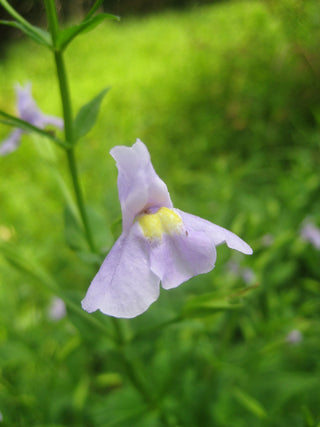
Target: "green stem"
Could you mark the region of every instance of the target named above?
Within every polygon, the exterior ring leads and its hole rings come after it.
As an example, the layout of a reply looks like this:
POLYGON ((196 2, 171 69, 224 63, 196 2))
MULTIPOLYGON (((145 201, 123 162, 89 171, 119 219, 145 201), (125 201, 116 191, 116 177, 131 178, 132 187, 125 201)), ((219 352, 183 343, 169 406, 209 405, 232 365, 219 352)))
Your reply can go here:
POLYGON ((61 51, 54 51, 54 57, 56 68, 59 85, 64 117, 65 135, 67 141, 72 145, 74 141, 73 123, 71 102, 69 88, 64 61, 63 54, 61 51))
POLYGON ((9 14, 17 21, 24 25, 24 26, 32 31, 33 30, 33 26, 18 13, 6 0, 0 0, 0 3, 9 14))
POLYGON ((95 12, 101 5, 103 2, 103 0, 97 0, 88 13, 85 19, 86 20, 90 19, 95 12))
MULTIPOLYGON (((80 184, 74 148, 73 146, 75 141, 73 127, 73 122, 71 102, 68 80, 62 51, 55 48, 54 52, 54 56, 63 110, 65 137, 66 141, 71 147, 66 150, 67 160, 76 199, 82 222, 86 239, 90 249, 93 253, 97 252, 95 247, 91 230, 85 206, 82 192, 80 184)), ((56 42, 59 32, 59 25, 54 0, 45 0, 45 5, 49 24, 49 28, 53 39, 54 46, 56 46, 56 42)))
POLYGON ((45 8, 49 26, 49 30, 51 34, 53 43, 53 46, 55 46, 57 38, 59 31, 59 26, 57 13, 56 8, 54 1, 55 0, 44 0, 45 8))
POLYGON ((144 400, 149 406, 155 409, 155 401, 153 396, 151 392, 149 391, 147 386, 142 378, 138 373, 139 371, 135 366, 133 358, 129 358, 125 348, 126 342, 122 328, 121 320, 111 317, 114 328, 115 334, 115 339, 118 345, 119 350, 125 366, 128 376, 136 389, 138 389, 144 400))
MULTIPOLYGON (((65 133, 66 141, 73 145, 74 141, 73 123, 71 105, 67 77, 64 64, 63 55, 61 51, 55 51, 54 55, 62 102, 65 127, 65 133)), ((87 241, 91 251, 96 252, 86 210, 85 208, 83 196, 80 185, 78 174, 74 148, 72 147, 66 151, 69 169, 71 176, 75 194, 87 241)))
POLYGON ((128 350, 126 347, 126 341, 122 327, 121 320, 111 317, 114 328, 115 334, 115 342, 117 343, 120 354, 127 374, 132 384, 135 388, 140 394, 144 401, 151 410, 159 413, 162 424, 166 427, 177 427, 176 422, 170 418, 159 404, 152 390, 151 391, 144 379, 140 374, 142 367, 138 366, 135 359, 128 354, 128 350))
MULTIPOLYGON (((66 141, 71 147, 66 151, 69 169, 71 176, 75 194, 83 225, 87 241, 92 252, 96 252, 85 208, 81 189, 78 177, 77 166, 73 146, 75 142, 70 95, 69 88, 62 51, 58 48, 56 43, 59 33, 59 28, 56 10, 54 0, 44 0, 49 23, 49 27, 53 41, 54 49, 54 56, 62 103, 65 129, 65 137, 66 141)), ((164 410, 159 407, 156 399, 143 377, 140 374, 142 369, 136 365, 135 360, 128 355, 128 348, 126 348, 126 341, 122 330, 120 321, 112 317, 115 333, 115 337, 120 354, 129 379, 141 396, 151 410, 157 410, 160 414, 161 420, 164 426, 171 427, 176 425, 166 415, 164 410)), ((89 15, 95 11, 95 7, 100 6, 100 1, 98 0, 89 13, 89 15)))

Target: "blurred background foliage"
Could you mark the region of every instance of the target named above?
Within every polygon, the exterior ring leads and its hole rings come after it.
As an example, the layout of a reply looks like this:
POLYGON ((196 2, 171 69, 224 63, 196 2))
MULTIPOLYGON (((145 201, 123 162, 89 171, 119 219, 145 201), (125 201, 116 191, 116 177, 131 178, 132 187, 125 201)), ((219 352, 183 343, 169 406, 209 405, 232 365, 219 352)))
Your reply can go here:
MULTIPOLYGON (((102 3, 101 10, 123 17, 133 15, 133 16, 149 14, 171 8, 178 9, 187 7, 198 6, 202 4, 217 3, 229 0, 106 0, 102 3)), ((55 0, 60 21, 66 22, 77 19, 84 16, 89 9, 96 2, 93 0, 55 0)), ((46 21, 45 10, 42 0, 12 0, 10 3, 19 13, 35 25, 39 26, 44 25, 46 21)), ((2 26, 0 29, 0 47, 4 47, 8 40, 21 36, 20 34, 8 27, 2 26)), ((7 19, 10 17, 5 10, 0 10, 0 19, 7 19)))
MULTIPOLYGON (((254 255, 245 257, 219 246, 217 265, 211 273, 194 278, 175 290, 162 292, 159 300, 146 313, 132 321, 122 321, 128 337, 137 337, 127 349, 128 356, 135 359, 156 393, 162 393, 163 403, 179 426, 267 426, 320 426, 320 319, 320 288, 319 249, 303 237, 301 230, 308 221, 320 227, 320 128, 320 14, 318 0, 268 0, 264 2, 248 1, 202 5, 195 3, 189 8, 141 16, 125 16, 120 23, 106 23, 72 43, 66 54, 75 111, 105 86, 113 87, 103 103, 97 126, 78 146, 78 159, 87 201, 95 212, 96 238, 106 252, 118 230, 109 226, 119 218, 115 165, 108 152, 113 145, 131 145, 138 136, 147 144, 156 170, 167 184, 175 206, 208 219, 237 233, 253 246, 254 255), (183 321, 169 324, 181 312, 183 321), (164 321, 170 326, 156 329, 164 321)), ((20 150, 1 160, 0 196, 1 200, 0 243, 10 245, 0 263, 0 408, 5 426, 160 426, 157 413, 149 413, 125 376, 115 349, 106 335, 68 308, 67 316, 57 308, 48 287, 53 280, 77 305, 84 295, 97 267, 83 261, 86 255, 65 247, 65 239, 76 248, 73 234, 64 230, 64 203, 61 176, 68 182, 63 154, 40 139, 25 134, 20 150), (42 270, 52 273, 49 280, 42 270)), ((6 46, 0 66, 0 109, 15 112, 13 85, 33 81, 33 94, 45 113, 61 115, 51 53, 27 40, 19 40, 6 46)), ((80 15, 90 2, 72 2, 80 15)), ((95 314, 106 326, 111 331, 110 318, 95 314)), ((0 135, 3 139, 10 129, 1 125, 0 135)), ((114 2, 111 6, 125 8, 126 2, 114 2)), ((33 22, 43 19, 41 9, 33 22)), ((136 11, 146 2, 136 1, 136 11)), ((178 2, 162 2, 172 8, 178 2)), ((66 19, 77 19, 66 11, 66 19)))

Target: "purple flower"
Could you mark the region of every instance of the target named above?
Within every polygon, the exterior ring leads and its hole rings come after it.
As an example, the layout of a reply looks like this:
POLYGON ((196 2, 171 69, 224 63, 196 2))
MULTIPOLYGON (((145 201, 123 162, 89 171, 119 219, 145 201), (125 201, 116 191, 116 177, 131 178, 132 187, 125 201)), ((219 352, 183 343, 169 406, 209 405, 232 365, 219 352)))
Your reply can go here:
POLYGON ((267 247, 271 246, 274 242, 274 236, 273 238, 272 234, 268 233, 263 236, 262 237, 261 241, 263 246, 267 247))
POLYGON ((252 283, 255 279, 255 275, 252 269, 248 268, 244 268, 240 266, 239 262, 232 260, 230 260, 227 264, 226 266, 228 271, 234 275, 239 276, 248 284, 252 283))
POLYGON ((48 318, 53 321, 57 321, 61 319, 66 316, 67 312, 66 311, 66 306, 64 302, 61 298, 57 297, 53 297, 51 301, 48 310, 48 318))
MULTIPOLYGON (((31 83, 28 83, 24 88, 18 85, 15 88, 17 100, 18 117, 23 120, 39 128, 43 129, 48 125, 52 125, 60 129, 63 129, 63 120, 60 118, 43 114, 32 97, 31 92, 31 83)), ((17 149, 20 144, 22 134, 26 131, 21 130, 23 129, 14 128, 7 138, 2 143, 0 150, 0 155, 3 156, 9 154, 17 149)))
POLYGON ((92 282, 82 303, 83 309, 89 312, 99 310, 105 314, 116 317, 131 318, 141 314, 159 297, 161 280, 163 289, 175 288, 195 275, 209 272, 214 268, 216 257, 216 246, 224 242, 230 247, 246 254, 252 254, 251 247, 234 234, 227 230, 201 218, 184 212, 173 207, 166 185, 158 176, 153 168, 147 147, 139 139, 132 147, 116 146, 110 152, 118 166, 118 186, 123 222, 123 232, 110 251, 92 282))
POLYGON ((303 338, 302 334, 299 330, 295 329, 294 329, 288 333, 286 337, 286 341, 291 344, 295 345, 299 344, 302 340, 303 338))
POLYGON ((320 229, 310 222, 306 222, 303 226, 300 234, 303 239, 303 240, 307 241, 312 244, 315 248, 320 250, 320 229))

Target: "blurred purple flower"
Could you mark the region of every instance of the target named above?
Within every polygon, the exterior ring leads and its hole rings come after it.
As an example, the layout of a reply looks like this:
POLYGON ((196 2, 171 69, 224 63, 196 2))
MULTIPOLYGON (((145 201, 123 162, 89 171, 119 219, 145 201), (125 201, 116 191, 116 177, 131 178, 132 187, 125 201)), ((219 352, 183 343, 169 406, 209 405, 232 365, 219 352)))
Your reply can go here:
POLYGON ((264 235, 261 240, 263 246, 268 247, 272 245, 274 241, 274 237, 269 233, 268 233, 264 235))
POLYGON ((50 320, 57 321, 61 319, 66 316, 66 307, 64 302, 61 298, 55 297, 51 300, 48 310, 48 317, 50 320))
POLYGON ((159 297, 161 280, 163 289, 174 288, 194 276, 211 271, 214 267, 216 258, 216 246, 225 243, 231 248, 247 254, 253 253, 250 246, 231 232, 210 222, 177 209, 173 207, 166 185, 158 176, 153 168, 147 147, 139 140, 132 147, 116 146, 109 152, 116 161, 119 173, 118 178, 118 188, 123 220, 123 232, 112 248, 92 282, 82 303, 83 309, 89 312, 99 310, 105 314, 116 317, 131 318, 141 314, 159 297))
POLYGON ((295 329, 294 329, 288 333, 286 337, 286 341, 291 344, 295 345, 299 344, 302 340, 303 338, 302 334, 299 330, 295 329))
POLYGON ((320 250, 320 229, 310 222, 306 222, 301 229, 300 236, 301 234, 302 239, 312 244, 315 248, 320 250))
MULTIPOLYGON (((15 88, 17 100, 18 117, 23 120, 41 129, 45 128, 48 125, 52 125, 60 129, 63 129, 63 120, 60 118, 43 114, 32 97, 31 90, 31 83, 27 83, 24 88, 17 84, 15 88)), ((4 156, 14 151, 19 147, 22 135, 25 131, 18 128, 14 128, 7 138, 2 143, 0 147, 0 155, 4 156)))
POLYGON ((253 270, 248 267, 241 267, 239 263, 238 262, 234 260, 230 260, 226 265, 228 271, 234 275, 242 278, 246 284, 248 284, 252 283, 255 279, 255 275, 253 271, 253 270))
POLYGON ((255 278, 255 274, 254 274, 253 270, 248 267, 247 268, 243 268, 241 273, 242 273, 241 275, 244 281, 248 284, 253 282, 255 278))

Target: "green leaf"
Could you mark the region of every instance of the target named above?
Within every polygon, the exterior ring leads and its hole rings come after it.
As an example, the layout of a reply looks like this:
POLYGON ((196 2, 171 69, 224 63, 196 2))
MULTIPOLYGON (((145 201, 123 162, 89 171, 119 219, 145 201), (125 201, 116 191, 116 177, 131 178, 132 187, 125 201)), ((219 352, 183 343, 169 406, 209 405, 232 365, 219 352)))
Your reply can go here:
POLYGON ((116 239, 120 236, 120 235, 122 231, 122 216, 119 216, 111 225, 111 232, 115 240, 116 239))
POLYGON ((250 412, 255 415, 259 418, 266 418, 267 414, 265 410, 261 404, 255 399, 251 396, 246 393, 242 390, 237 387, 234 387, 233 392, 234 397, 236 398, 238 402, 250 412))
POLYGON ((73 39, 77 36, 84 32, 90 31, 96 27, 99 23, 106 19, 120 20, 117 16, 105 13, 101 13, 91 18, 85 20, 80 24, 69 27, 61 31, 58 36, 57 43, 57 48, 64 50, 73 39))
POLYGON ((27 259, 13 245, 6 242, 0 242, 0 250, 9 263, 29 277, 37 281, 41 282, 49 289, 56 294, 60 293, 56 284, 41 268, 41 267, 27 259))
POLYGON ((51 48, 52 46, 51 35, 46 31, 36 26, 34 26, 28 23, 28 25, 25 24, 21 22, 14 21, 0 20, 0 24, 13 27, 19 29, 29 37, 39 44, 47 46, 51 48))
POLYGON ((0 21, 3 25, 7 25, 15 27, 22 31, 28 36, 38 43, 52 48, 52 42, 51 35, 47 32, 38 27, 31 24, 26 20, 9 4, 7 0, 0 0, 0 3, 7 12, 13 17, 15 21, 8 21, 4 20, 0 21))
POLYGON ((80 260, 84 261, 87 264, 91 264, 95 266, 96 268, 101 266, 102 263, 104 258, 101 256, 97 254, 91 253, 93 252, 83 251, 77 251, 77 254, 80 260))
POLYGON ((97 386, 97 387, 101 388, 112 387, 110 388, 119 387, 123 385, 123 380, 120 374, 116 372, 104 372, 106 373, 102 373, 95 376, 95 382, 97 386))
MULTIPOLYGON (((95 267, 99 267, 103 261, 103 257, 98 254, 88 252, 88 246, 86 238, 80 221, 75 212, 67 205, 64 211, 64 233, 66 242, 69 247, 76 252, 79 258, 85 263, 94 265, 95 267)), ((89 220, 91 224, 94 222, 90 214, 89 220)), ((99 233, 103 236, 104 234, 103 232, 99 233)), ((97 242, 96 238, 94 241, 97 242)))
POLYGON ((124 385, 123 387, 116 389, 111 393, 107 393, 106 398, 102 403, 100 409, 94 413, 94 425, 109 427, 119 427, 128 426, 133 427, 140 426, 138 427, 153 426, 155 425, 150 422, 146 425, 144 421, 145 416, 149 416, 149 409, 146 403, 142 401, 140 396, 133 387, 124 385))
POLYGON ((220 298, 215 292, 197 296, 191 297, 184 306, 182 310, 182 317, 189 318, 209 316, 221 311, 238 309, 242 307, 242 305, 229 301, 228 297, 220 298))
POLYGON ((75 301, 67 295, 66 291, 61 291, 55 280, 33 259, 27 258, 21 253, 17 247, 7 242, 2 242, 0 239, 0 252, 8 262, 18 270, 31 279, 36 283, 46 287, 55 295, 63 299, 67 306, 71 311, 72 315, 78 319, 81 319, 89 325, 94 326, 105 334, 110 337, 110 331, 106 324, 101 321, 97 318, 81 309, 80 302, 79 300, 75 301))
POLYGON ((10 126, 14 127, 18 127, 27 132, 34 132, 49 139, 58 145, 66 149, 70 148, 70 145, 56 137, 54 132, 47 131, 39 128, 27 122, 9 114, 4 112, 5 111, 0 110, 0 116, 4 117, 4 119, 0 119, 0 123, 10 126))
POLYGON ((84 136, 90 131, 94 124, 97 118, 102 100, 103 98, 109 90, 109 88, 105 88, 107 89, 102 90, 98 95, 86 104, 82 106, 77 115, 74 121, 74 128, 76 140, 84 136))
POLYGON ((87 373, 87 375, 83 375, 81 376, 77 385, 74 389, 72 401, 72 405, 77 411, 81 411, 83 408, 87 399, 88 395, 90 391, 90 378, 87 373))
POLYGON ((64 230, 66 243, 71 249, 76 250, 83 251, 87 250, 87 243, 84 234, 83 230, 78 219, 74 213, 69 206, 66 206, 64 212, 64 222, 65 228, 64 230))
POLYGON ((107 221, 105 216, 101 214, 101 213, 91 206, 86 205, 86 209, 91 229, 93 233, 94 242, 104 255, 112 245, 114 241, 114 239, 107 221))
MULTIPOLYGON (((71 322, 80 332, 80 336, 85 337, 89 341, 93 341, 95 336, 92 332, 92 328, 93 326, 101 332, 106 335, 110 338, 112 338, 110 327, 109 318, 103 315, 99 316, 99 313, 88 313, 84 311, 81 307, 81 301, 85 295, 86 289, 81 291, 69 290, 64 289, 63 294, 63 298, 67 304, 68 310, 68 318, 71 322), (77 310, 71 309, 70 311, 70 306, 68 306, 71 302, 72 306, 77 308, 77 310)), ((112 342, 107 342, 106 346, 114 346, 113 340, 112 342)))
POLYGON ((104 216, 102 215, 91 206, 86 206, 86 210, 93 235, 94 241, 101 252, 101 255, 88 252, 88 246, 81 223, 75 212, 67 205, 64 212, 65 232, 65 237, 67 245, 73 250, 75 250, 80 258, 85 262, 91 264, 100 265, 107 251, 112 245, 114 240, 110 229, 104 216))

